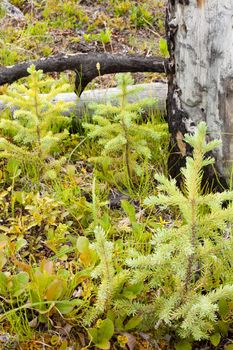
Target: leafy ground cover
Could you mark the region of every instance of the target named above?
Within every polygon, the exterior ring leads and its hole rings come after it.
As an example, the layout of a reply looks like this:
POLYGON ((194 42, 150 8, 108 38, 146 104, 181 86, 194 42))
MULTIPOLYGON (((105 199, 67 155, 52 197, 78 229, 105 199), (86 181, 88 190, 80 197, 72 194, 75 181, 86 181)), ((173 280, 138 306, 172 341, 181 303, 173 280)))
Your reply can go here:
MULTIPOLYGON (((200 123, 194 136, 186 136, 185 141, 195 149, 182 172, 184 188, 178 189, 175 182, 167 177, 168 137, 167 126, 159 112, 154 113, 156 101, 147 100, 128 104, 128 85, 134 83, 130 74, 118 75, 110 79, 121 88, 119 105, 93 105, 93 116, 85 115, 78 122, 63 115, 72 105, 65 103, 52 104, 52 99, 57 93, 72 89, 66 74, 55 80, 30 66, 30 76, 22 81, 3 88, 1 98, 8 107, 1 113, 0 124, 0 348, 5 349, 130 349, 174 349, 178 350, 212 348, 231 350, 233 299, 232 266, 232 250, 233 192, 212 193, 204 192, 201 187, 203 166, 212 166, 214 160, 208 157, 208 152, 218 146, 218 141, 206 142, 206 124, 200 123), (12 116, 12 108, 15 104, 18 108, 12 116)), ((3 16, 3 52, 9 47, 12 55, 2 54, 2 65, 57 52, 79 50, 84 44, 92 50, 112 51, 137 50, 137 40, 142 53, 142 37, 147 53, 156 53, 155 37, 162 35, 163 10, 161 1, 98 1, 95 5, 90 1, 53 1, 20 1, 11 1, 23 11, 26 22, 14 24, 3 16), (131 33, 135 44, 130 45, 131 33), (151 34, 154 44, 149 45, 151 34)), ((97 84, 106 82, 103 78, 97 84)))
MULTIPOLYGON (((159 0, 137 1, 82 1, 70 0, 64 2, 60 0, 38 1, 11 1, 21 10, 25 17, 17 20, 9 16, 4 16, 4 11, 0 12, 0 25, 1 29, 0 36, 0 65, 11 65, 17 62, 62 53, 102 52, 117 53, 133 53, 147 55, 159 53, 159 40, 164 34, 164 1, 159 0)), ((98 87, 98 82, 103 80, 108 86, 115 82, 108 78, 103 78, 95 81, 98 87)), ((136 75, 139 81, 144 79, 144 75, 136 75)), ((157 75, 148 75, 148 79, 155 79, 157 75)), ((67 74, 65 78, 72 81, 73 77, 67 74)))

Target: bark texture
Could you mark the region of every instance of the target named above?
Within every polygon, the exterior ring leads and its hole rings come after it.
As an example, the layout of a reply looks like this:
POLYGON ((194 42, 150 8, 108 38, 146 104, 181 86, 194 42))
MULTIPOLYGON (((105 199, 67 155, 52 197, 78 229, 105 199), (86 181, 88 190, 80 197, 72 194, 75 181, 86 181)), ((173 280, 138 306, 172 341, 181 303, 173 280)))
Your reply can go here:
POLYGON ((164 62, 163 58, 157 57, 148 57, 129 55, 98 54, 75 54, 71 55, 61 55, 47 58, 43 58, 36 61, 25 62, 12 66, 4 67, 0 67, 0 85, 13 82, 30 74, 26 71, 31 64, 35 64, 36 69, 42 69, 44 73, 53 72, 61 72, 67 70, 75 70, 77 77, 75 82, 76 92, 79 96, 80 95, 88 83, 97 76, 111 73, 130 72, 164 72, 164 62), (99 64, 100 70, 97 69, 97 62, 99 64))
MULTIPOLYGON (((217 138, 222 141, 222 145, 214 154, 216 161, 216 167, 219 177, 218 181, 225 183, 224 179, 228 176, 229 170, 232 165, 233 153, 233 0, 169 0, 167 8, 167 33, 169 48, 171 56, 166 68, 168 76, 168 97, 167 102, 168 122, 172 136, 170 145, 172 152, 169 162, 170 171, 173 176, 177 175, 180 167, 184 164, 186 155, 191 151, 181 139, 186 132, 193 133, 196 126, 202 119, 208 124, 209 139, 217 138)), ((208 169, 207 177, 214 177, 213 169, 208 169)))

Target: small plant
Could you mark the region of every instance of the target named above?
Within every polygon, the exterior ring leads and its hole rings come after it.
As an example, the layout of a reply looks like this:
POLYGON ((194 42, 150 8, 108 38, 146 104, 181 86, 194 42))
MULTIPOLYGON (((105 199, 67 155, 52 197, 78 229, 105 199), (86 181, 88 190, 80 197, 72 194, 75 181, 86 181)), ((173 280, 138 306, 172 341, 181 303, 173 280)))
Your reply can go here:
POLYGON ((18 59, 19 57, 17 51, 7 45, 0 49, 1 64, 5 66, 9 65, 13 65, 18 59))
POLYGON ((113 323, 110 319, 107 319, 103 320, 98 320, 95 327, 89 329, 88 332, 92 342, 99 348, 102 349, 110 349, 110 343, 109 341, 112 337, 114 333, 114 327, 113 323))
POLYGON ((128 90, 128 85, 133 83, 132 76, 128 73, 117 75, 118 85, 121 89, 119 106, 114 106, 110 103, 106 105, 95 105, 96 110, 93 119, 94 124, 84 123, 84 127, 88 130, 88 137, 92 139, 97 139, 99 144, 102 148, 100 156, 90 159, 93 161, 102 165, 103 173, 105 173, 110 169, 115 171, 117 169, 119 175, 121 176, 120 181, 126 185, 133 184, 137 176, 141 176, 143 172, 143 165, 147 164, 152 154, 152 147, 156 147, 156 142, 164 137, 166 128, 165 124, 153 124, 149 122, 143 123, 141 117, 144 105, 152 105, 157 102, 148 99, 130 104, 127 100, 128 96, 136 91, 135 89, 128 90))
MULTIPOLYGON (((93 270, 91 274, 94 279, 100 278, 101 283, 98 287, 97 297, 96 301, 94 305, 87 313, 84 319, 85 324, 89 325, 99 317, 109 310, 114 292, 113 289, 114 284, 115 270, 113 260, 113 248, 114 246, 112 242, 107 241, 105 232, 99 225, 95 230, 95 240, 94 248, 98 256, 99 260, 98 264, 93 270)), ((83 252, 87 251, 89 248, 88 242, 85 242, 86 248, 83 252)))
MULTIPOLYGON (((48 157, 56 156, 59 152, 59 143, 68 136, 68 128, 70 124, 70 119, 64 116, 63 112, 70 108, 71 104, 60 101, 59 103, 52 103, 53 98, 61 91, 64 91, 65 85, 58 87, 50 80, 43 80, 43 72, 40 70, 36 71, 35 66, 32 65, 28 70, 30 74, 28 81, 28 87, 21 85, 16 85, 15 88, 9 89, 7 95, 2 95, 1 98, 8 106, 17 106, 18 108, 14 113, 12 118, 10 114, 7 116, 3 116, 0 121, 0 127, 2 135, 0 139, 0 157, 7 159, 15 159, 23 165, 27 167, 27 165, 38 169, 39 172, 49 170, 49 166, 48 157), (41 91, 46 86, 50 86, 50 92, 46 95, 42 95, 41 91)), ((65 161, 60 158, 59 162, 50 158, 50 165, 55 169, 65 161)))
POLYGON ((61 267, 57 269, 52 261, 47 260, 43 260, 38 267, 33 268, 30 264, 21 264, 28 272, 20 272, 16 274, 7 274, 3 272, 0 272, 0 292, 2 297, 8 298, 10 307, 5 313, 0 316, 0 321, 7 319, 14 327, 17 332, 16 324, 20 325, 21 321, 25 325, 25 329, 22 329, 22 333, 28 329, 30 329, 27 310, 33 310, 34 320, 37 324, 42 323, 47 323, 54 314, 60 315, 64 318, 72 313, 75 307, 81 305, 82 301, 79 299, 71 299, 71 295, 75 286, 75 275, 61 267))
POLYGON ((132 5, 130 1, 128 0, 114 4, 114 11, 117 16, 121 16, 126 15, 129 11, 132 5))
POLYGON ((109 29, 104 29, 106 30, 101 30, 100 33, 96 34, 84 33, 83 36, 85 40, 85 41, 89 42, 96 41, 102 43, 104 51, 106 51, 106 49, 105 45, 111 42, 111 37, 112 31, 109 29))
MULTIPOLYGON (((79 248, 85 256, 85 261, 89 258, 89 267, 91 262, 93 267, 91 274, 92 279, 98 283, 93 288, 94 292, 96 289, 96 296, 94 304, 89 307, 89 309, 85 310, 85 315, 83 319, 84 324, 90 325, 97 320, 95 327, 90 329, 90 334, 93 338, 93 342, 96 343, 101 336, 98 331, 99 325, 106 322, 111 329, 114 325, 116 332, 127 331, 136 328, 142 322, 142 317, 136 313, 132 317, 129 313, 129 307, 120 313, 116 304, 119 303, 123 300, 129 302, 137 298, 143 290, 143 284, 142 282, 135 284, 130 282, 132 277, 130 271, 123 268, 123 266, 120 267, 119 263, 114 257, 116 247, 111 241, 107 240, 106 234, 102 227, 98 226, 94 229, 95 236, 95 240, 92 246, 90 245, 88 240, 84 237, 78 239, 78 244, 79 248), (99 317, 107 318, 108 321, 100 319, 99 317)), ((103 335, 102 341, 108 341, 112 335, 103 339, 105 336, 103 335)), ((119 257, 118 261, 123 257, 119 257)))
POLYGON ((79 28, 83 25, 88 22, 88 17, 83 10, 75 0, 64 1, 66 2, 60 1, 50 0, 41 8, 43 9, 42 14, 45 19, 48 20, 51 27, 60 28, 66 29, 79 28))
MULTIPOLYGON (((232 240, 231 227, 233 220, 233 192, 203 194, 201 187, 203 172, 203 167, 212 165, 214 160, 206 155, 210 151, 219 145, 218 141, 205 142, 206 126, 203 122, 198 125, 195 135, 186 135, 184 140, 193 147, 193 158, 187 157, 186 167, 181 170, 183 177, 184 189, 183 194, 176 184, 175 180, 169 180, 163 175, 156 174, 155 177, 159 184, 159 195, 150 197, 145 200, 146 206, 160 206, 164 208, 175 207, 180 211, 181 222, 161 229, 154 234, 152 242, 154 248, 152 254, 140 255, 134 252, 134 257, 127 260, 128 266, 135 269, 134 281, 141 281, 146 279, 148 284, 155 292, 156 296, 149 312, 145 312, 142 324, 150 323, 150 328, 154 321, 154 327, 162 329, 167 328, 175 330, 177 336, 188 341, 207 339, 218 329, 218 317, 223 314, 223 304, 227 305, 226 314, 230 311, 230 305, 233 299, 232 268, 232 240), (231 201, 226 209, 222 206, 225 201, 231 201)), ((218 336, 212 337, 212 341, 220 340, 222 332, 218 332, 218 336)))
POLYGON ((159 42, 159 48, 160 52, 162 55, 162 56, 166 58, 169 57, 169 53, 168 49, 167 42, 164 38, 161 38, 159 42))
POLYGON ((40 265, 40 266, 34 269, 30 269, 30 282, 29 286, 30 299, 31 303, 39 313, 39 322, 47 322, 49 316, 56 312, 65 315, 70 313, 76 305, 80 304, 82 302, 79 300, 71 300, 72 288, 72 280, 76 277, 71 273, 70 273, 65 269, 61 267, 56 270, 55 265, 52 261, 43 260, 40 265))
POLYGON ((130 22, 136 27, 134 28, 139 28, 147 26, 148 24, 151 25, 153 24, 153 17, 152 15, 145 5, 133 5, 130 11, 130 22))
POLYGON ((111 42, 111 33, 112 33, 110 29, 104 29, 106 30, 102 30, 99 34, 99 42, 100 40, 103 46, 105 52, 106 50, 105 45, 111 42))

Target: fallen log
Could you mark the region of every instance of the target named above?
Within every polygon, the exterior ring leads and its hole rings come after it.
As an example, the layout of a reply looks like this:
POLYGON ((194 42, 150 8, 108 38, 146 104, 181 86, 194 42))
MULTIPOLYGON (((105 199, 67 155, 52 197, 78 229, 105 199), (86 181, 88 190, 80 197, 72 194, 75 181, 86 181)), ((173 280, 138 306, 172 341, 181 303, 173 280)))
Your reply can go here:
POLYGON ((59 72, 67 70, 73 70, 76 72, 75 91, 79 96, 81 94, 89 82, 99 75, 124 72, 155 72, 164 73, 164 59, 160 57, 148 57, 129 55, 99 54, 89 54, 80 54, 60 55, 47 58, 42 58, 38 60, 20 63, 13 66, 0 67, 0 85, 8 83, 12 83, 19 79, 30 75, 27 71, 30 65, 34 64, 37 69, 42 69, 44 73, 59 72))
MULTIPOLYGON (((69 113, 78 117, 82 117, 85 113, 90 114, 94 111, 89 107, 94 103, 105 103, 110 102, 113 104, 117 104, 119 100, 117 96, 120 92, 120 88, 109 88, 107 89, 87 90, 83 92, 79 98, 75 93, 60 93, 54 98, 54 102, 61 101, 71 102, 75 102, 75 106, 71 109, 69 113)), ((163 113, 165 113, 166 105, 167 88, 167 84, 162 82, 155 82, 157 83, 152 83, 129 86, 128 89, 135 89, 137 86, 140 90, 128 96, 128 102, 135 102, 149 97, 150 98, 158 100, 155 109, 159 110, 163 113)), ((0 110, 4 109, 5 105, 1 101, 1 95, 0 97, 0 110)))

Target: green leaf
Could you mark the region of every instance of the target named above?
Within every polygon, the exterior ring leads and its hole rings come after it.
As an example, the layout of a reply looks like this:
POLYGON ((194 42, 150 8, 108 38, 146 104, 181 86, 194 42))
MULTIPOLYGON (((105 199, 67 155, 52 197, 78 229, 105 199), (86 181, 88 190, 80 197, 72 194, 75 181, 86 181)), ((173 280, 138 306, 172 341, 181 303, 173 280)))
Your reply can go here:
POLYGON ((167 45, 167 41, 163 38, 161 38, 159 42, 159 46, 160 52, 161 53, 163 57, 169 57, 169 53, 167 45))
POLYGON ((100 334, 99 329, 95 328, 92 328, 88 330, 89 335, 91 339, 91 340, 98 348, 106 350, 110 349, 110 345, 109 341, 100 334))
POLYGON ((62 294, 64 289, 64 284, 62 280, 56 279, 53 281, 52 281, 50 285, 49 285, 45 294, 46 299, 51 301, 59 299, 59 298, 62 294))
POLYGON ((57 303, 56 302, 56 307, 60 313, 64 315, 68 314, 73 310, 75 306, 83 304, 82 303, 82 301, 77 299, 73 300, 65 300, 61 302, 57 303))
POLYGON ((14 197, 17 202, 21 204, 23 204, 25 199, 25 193, 21 191, 14 191, 14 197))
POLYGON ((221 334, 222 336, 226 337, 228 335, 229 329, 229 323, 219 320, 217 323, 217 328, 221 334))
POLYGON ((16 242, 15 248, 16 250, 16 252, 18 252, 24 247, 27 245, 27 241, 23 238, 18 238, 16 242))
POLYGON ((10 289, 10 291, 14 297, 17 297, 25 291, 29 280, 29 276, 28 273, 24 272, 20 272, 12 277, 12 285, 10 289))
POLYGON ((98 344, 98 329, 96 328, 90 328, 89 330, 88 328, 88 333, 90 337, 92 342, 96 344, 97 342, 98 344))
POLYGON ((219 313, 222 319, 224 319, 227 315, 229 311, 228 303, 227 303, 226 299, 223 299, 223 298, 219 300, 218 305, 219 309, 219 313))
POLYGON ((104 340, 101 342, 96 344, 97 347, 104 350, 106 349, 106 350, 110 349, 110 342, 108 340, 104 340))
POLYGON ((175 349, 178 350, 192 350, 192 344, 190 342, 183 340, 185 341, 181 341, 175 344, 175 349))
POLYGON ((4 296, 8 295, 7 294, 7 285, 8 279, 6 275, 2 272, 0 272, 0 293, 4 296))
POLYGON ((136 215, 134 206, 130 204, 127 200, 121 200, 121 205, 123 209, 129 218, 131 223, 131 224, 136 222, 136 215))
POLYGON ((88 251, 89 249, 89 241, 87 237, 84 237, 82 236, 77 239, 76 246, 78 250, 80 253, 84 253, 88 251))
POLYGON ((101 337, 102 337, 109 340, 113 336, 114 332, 114 326, 113 322, 109 319, 105 319, 101 324, 100 328, 99 329, 100 334, 101 332, 101 337))
POLYGON ((98 347, 101 349, 109 349, 110 347, 110 343, 109 341, 112 337, 114 333, 114 326, 113 322, 109 319, 102 320, 104 321, 98 320, 100 321, 100 325, 98 327, 94 328, 90 328, 88 331, 90 337, 92 342, 98 347))
POLYGON ((137 297, 138 293, 139 295, 143 289, 144 286, 142 282, 138 282, 140 283, 130 285, 125 287, 123 290, 123 296, 129 299, 133 299, 137 297))
POLYGON ((215 333, 210 336, 210 340, 213 346, 214 344, 215 348, 220 343, 221 337, 220 333, 217 332, 215 333))
POLYGON ((14 159, 9 159, 7 165, 7 167, 6 168, 10 176, 14 178, 15 177, 19 176, 21 172, 21 170, 19 168, 20 162, 17 160, 13 158, 14 159))
POLYGON ((124 328, 126 331, 131 330, 135 328, 141 323, 142 319, 142 317, 140 316, 135 316, 131 318, 126 324, 124 328))
POLYGON ((124 330, 124 326, 123 323, 124 319, 119 317, 117 319, 116 317, 114 324, 115 322, 115 326, 117 330, 122 331, 124 330))
POLYGON ((111 349, 110 348, 110 342, 106 340, 104 340, 102 341, 94 344, 99 348, 105 350, 111 349))

